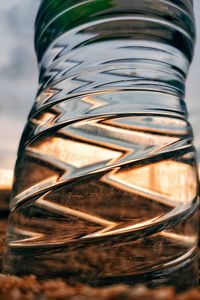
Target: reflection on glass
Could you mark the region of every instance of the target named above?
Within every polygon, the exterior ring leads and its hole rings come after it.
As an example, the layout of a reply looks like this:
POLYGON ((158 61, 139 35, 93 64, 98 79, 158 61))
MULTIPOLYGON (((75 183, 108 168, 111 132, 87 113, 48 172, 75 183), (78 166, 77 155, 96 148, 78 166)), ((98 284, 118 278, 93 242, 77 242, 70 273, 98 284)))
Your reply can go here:
POLYGON ((125 0, 104 1, 100 0, 78 1, 75 6, 71 1, 43 0, 36 22, 35 44, 40 68, 40 85, 36 101, 30 114, 19 148, 11 206, 4 271, 19 275, 34 274, 41 278, 64 277, 70 282, 85 282, 99 285, 120 282, 133 283, 148 282, 152 284, 174 284, 178 287, 184 287, 184 277, 177 281, 182 271, 188 279, 185 288, 196 285, 198 274, 196 265, 198 188, 195 152, 192 143, 192 131, 187 119, 187 112, 183 98, 185 80, 193 53, 194 31, 191 1, 181 0, 175 5, 170 1, 131 1, 125 0))

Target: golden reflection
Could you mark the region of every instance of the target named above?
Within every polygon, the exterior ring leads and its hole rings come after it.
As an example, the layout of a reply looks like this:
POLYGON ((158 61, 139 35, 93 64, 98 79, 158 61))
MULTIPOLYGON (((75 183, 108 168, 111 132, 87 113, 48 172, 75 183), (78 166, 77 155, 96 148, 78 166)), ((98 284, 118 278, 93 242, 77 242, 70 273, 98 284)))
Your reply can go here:
MULTIPOLYGON (((175 136, 159 135, 159 136, 148 132, 142 131, 133 130, 130 126, 127 129, 127 124, 120 124, 120 127, 116 127, 117 122, 113 124, 109 124, 107 120, 103 118, 99 119, 87 121, 87 124, 85 121, 79 122, 69 128, 69 134, 73 129, 73 136, 77 138, 84 139, 85 133, 88 139, 90 138, 92 142, 96 143, 96 144, 100 143, 108 147, 119 147, 124 150, 129 151, 133 151, 133 145, 142 146, 146 146, 151 147, 149 146, 157 145, 161 147, 167 145, 171 144, 179 140, 180 138, 175 136), (95 140, 93 139, 95 135, 95 140), (124 142, 124 144, 121 143, 124 142), (129 144, 132 143, 132 145, 129 144)), ((116 121, 119 119, 115 119, 116 121)))
POLYGON ((107 101, 97 97, 89 96, 84 96, 83 98, 82 96, 82 101, 87 103, 91 105, 91 108, 89 109, 96 109, 100 107, 104 106, 108 104, 107 101))
POLYGON ((19 235, 24 237, 22 241, 21 237, 20 239, 16 239, 15 241, 10 243, 10 246, 15 247, 22 245, 23 245, 24 242, 37 242, 38 240, 42 240, 44 238, 44 234, 43 234, 29 230, 27 230, 19 228, 15 228, 15 231, 16 235, 19 235))
POLYGON ((63 138, 57 137, 52 137, 34 145, 33 148, 37 151, 41 152, 43 155, 47 155, 52 157, 76 168, 82 168, 91 165, 99 164, 99 163, 108 161, 112 162, 121 156, 121 152, 108 149, 89 144, 78 142, 63 138))
POLYGON ((41 113, 39 116, 39 118, 33 118, 32 121, 34 124, 40 125, 43 125, 47 123, 49 123, 55 118, 55 114, 54 114, 50 112, 43 112, 45 113, 41 113))
POLYGON ((87 213, 77 210, 57 204, 41 198, 40 198, 34 202, 39 207, 51 212, 59 214, 63 216, 71 216, 75 217, 79 219, 82 219, 88 222, 90 222, 106 227, 115 226, 117 223, 109 221, 104 218, 87 213))
POLYGON ((36 102, 40 104, 42 104, 46 102, 52 97, 56 95, 59 91, 59 90, 51 88, 50 88, 48 89, 47 89, 40 93, 36 99, 36 102))
MULTIPOLYGON (((53 167, 55 173, 53 179, 50 177, 44 185, 40 179, 30 188, 26 194, 21 193, 18 198, 25 197, 31 193, 38 191, 40 187, 45 189, 69 179, 74 179, 94 171, 103 172, 107 171, 107 174, 102 177, 101 181, 120 190, 145 198, 164 205, 169 208, 174 208, 179 204, 190 202, 196 195, 197 188, 196 179, 196 172, 187 159, 180 161, 175 161, 175 159, 164 159, 160 162, 154 162, 145 164, 145 159, 157 156, 161 152, 167 152, 180 147, 185 147, 184 139, 179 146, 180 136, 163 134, 156 134, 150 131, 142 131, 138 126, 145 120, 141 117, 116 118, 110 123, 108 119, 101 117, 102 118, 90 119, 70 124, 57 131, 54 136, 44 137, 32 142, 26 150, 27 156, 40 162, 45 164, 45 168, 53 167), (123 169, 126 164, 127 168, 123 169), (130 163, 132 167, 128 166, 130 163)), ((165 126, 173 127, 174 123, 162 117, 156 118, 151 117, 151 130, 156 129, 157 125, 163 120, 165 126)), ((47 121, 56 115, 50 111, 42 115, 40 119, 43 122, 47 121)), ((149 115, 145 122, 150 122, 149 115)), ((179 125, 183 125, 181 121, 179 125)))
POLYGON ((186 203, 192 201, 196 195, 197 190, 196 175, 193 166, 188 164, 171 160, 163 160, 162 162, 158 162, 142 166, 137 167, 133 167, 126 170, 115 169, 101 178, 101 182, 102 181, 132 193, 140 195, 159 202, 172 207, 182 203, 186 203))

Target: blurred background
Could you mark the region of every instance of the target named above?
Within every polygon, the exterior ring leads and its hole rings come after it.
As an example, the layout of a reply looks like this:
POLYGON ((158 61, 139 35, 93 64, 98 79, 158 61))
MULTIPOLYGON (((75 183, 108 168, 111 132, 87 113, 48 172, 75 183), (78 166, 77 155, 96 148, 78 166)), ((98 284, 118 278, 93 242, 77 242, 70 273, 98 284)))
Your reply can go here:
MULTIPOLYGON (((36 59, 34 51, 33 39, 34 29, 34 21, 40 0, 9 0, 1 1, 0 6, 0 35, 1 39, 0 50, 0 169, 13 169, 16 157, 16 153, 20 137, 28 114, 34 101, 37 88, 37 81, 38 73, 36 59)), ((186 101, 190 116, 190 121, 193 125, 195 137, 195 144, 197 149, 199 161, 200 161, 200 138, 199 121, 200 113, 199 96, 200 78, 199 74, 200 66, 200 0, 194 0, 194 3, 197 27, 197 39, 195 55, 188 79, 186 91, 186 101)))

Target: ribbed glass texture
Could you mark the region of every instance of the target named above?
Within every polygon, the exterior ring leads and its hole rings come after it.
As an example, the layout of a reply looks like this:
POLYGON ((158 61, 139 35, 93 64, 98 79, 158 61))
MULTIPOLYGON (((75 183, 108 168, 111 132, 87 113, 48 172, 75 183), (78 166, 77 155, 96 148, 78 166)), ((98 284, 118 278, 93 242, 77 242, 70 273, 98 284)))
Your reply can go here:
POLYGON ((134 283, 144 282, 151 285, 172 284, 178 288, 195 286, 197 282, 197 229, 198 185, 195 154, 191 127, 188 121, 184 97, 185 81, 193 55, 195 32, 192 1, 146 0, 43 0, 36 19, 35 36, 35 45, 40 71, 38 93, 21 140, 16 166, 7 241, 7 249, 3 271, 18 275, 35 274, 41 278, 54 277, 64 277, 70 282, 85 282, 96 285, 101 285, 119 282, 134 283))

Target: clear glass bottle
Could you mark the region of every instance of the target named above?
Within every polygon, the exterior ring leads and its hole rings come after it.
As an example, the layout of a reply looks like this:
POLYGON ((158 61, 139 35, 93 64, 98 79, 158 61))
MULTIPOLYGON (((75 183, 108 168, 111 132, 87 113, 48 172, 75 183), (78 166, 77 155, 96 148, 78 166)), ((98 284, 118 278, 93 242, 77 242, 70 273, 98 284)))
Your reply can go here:
POLYGON ((195 31, 192 0, 169 1, 153 0, 79 0, 75 1, 43 0, 36 19, 35 44, 40 70, 40 85, 35 104, 31 112, 20 144, 16 168, 7 239, 7 249, 4 262, 4 272, 20 275, 34 274, 41 278, 64 277, 70 282, 84 282, 95 285, 101 285, 122 282, 133 284, 142 282, 151 285, 172 284, 179 288, 188 288, 196 285, 198 276, 197 251, 197 231, 198 184, 196 162, 191 126, 188 122, 184 97, 185 81, 193 55, 195 31))

